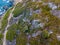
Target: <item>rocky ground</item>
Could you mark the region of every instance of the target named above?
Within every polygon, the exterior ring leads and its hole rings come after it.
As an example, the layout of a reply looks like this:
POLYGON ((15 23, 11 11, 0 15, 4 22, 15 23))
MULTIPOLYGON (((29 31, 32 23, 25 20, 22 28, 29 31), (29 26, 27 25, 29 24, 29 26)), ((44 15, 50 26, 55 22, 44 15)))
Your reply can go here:
MULTIPOLYGON (((48 44, 50 45, 51 42, 51 45, 55 45, 56 44, 59 45, 59 43, 56 42, 57 40, 60 41, 60 33, 59 33, 60 23, 59 22, 60 22, 60 10, 57 10, 57 6, 55 4, 52 4, 52 3, 47 3, 51 9, 50 11, 50 13, 47 13, 47 12, 49 12, 49 8, 48 7, 45 8, 45 7, 43 7, 41 9, 35 10, 32 9, 34 7, 30 8, 30 10, 29 9, 30 13, 28 11, 24 10, 23 13, 16 17, 14 17, 13 11, 16 9, 16 7, 15 7, 16 5, 14 7, 11 11, 8 18, 7 18, 7 26, 5 27, 3 34, 4 37, 3 37, 3 45, 20 45, 21 44, 21 45, 24 45, 25 44, 25 45, 34 45, 36 43, 36 45, 37 45, 38 42, 38 45, 40 45, 40 41, 42 41, 43 40, 43 42, 41 43, 41 45, 48 44), (10 27, 10 30, 15 30, 17 32, 18 35, 14 37, 14 39, 12 40, 12 42, 11 41, 9 41, 10 40, 10 37, 9 40, 5 39, 8 38, 6 36, 9 30, 10 27), (41 9, 43 8, 43 9, 47 9, 47 10, 42 11, 41 9), (47 26, 47 27, 44 27, 44 26, 47 26), (44 40, 46 43, 44 43, 44 40), (24 14, 26 14, 25 16, 24 14), (52 14, 52 16, 50 16, 52 14), (56 21, 57 23, 55 23, 56 21), (14 26, 12 26, 13 24, 14 26), (43 34, 43 36, 41 34, 43 34), (28 39, 26 40, 26 38, 28 39), (37 43, 35 41, 37 41, 37 43), (18 29, 15 28, 18 28, 18 29), (19 43, 22 42, 22 43, 19 43), (46 11, 44 12, 44 11, 46 11), (25 12, 27 12, 25 13, 25 12), (27 14, 29 14, 27 15, 27 14), (45 14, 47 14, 45 15, 45 14), (38 15, 36 16, 36 15, 38 15), (27 16, 29 16, 27 17, 27 16), (55 17, 55 16, 57 16, 55 17), (28 31, 28 30, 30 30, 28 31), (44 30, 46 30, 44 31, 44 30), (47 34, 45 35, 45 34, 47 34), (51 36, 50 35, 51 34, 51 36), (41 40, 41 39, 43 39, 41 40), (49 41, 51 41, 49 42, 49 41), (52 4, 52 5, 51 4, 52 4), (48 9, 47 8, 48 8, 48 9), (45 12, 46 12, 46 13, 45 12), (50 13, 51 13, 51 14, 50 13), (49 14, 50 14, 50 15, 49 14), (33 16, 32 16, 33 15, 33 16), (40 16, 41 15, 41 16, 40 16), (30 17, 31 16, 31 17, 30 17), (49 23, 50 22, 50 23, 49 23), (15 25, 14 24, 15 24, 15 25), (17 30, 17 31, 16 30, 17 30), (58 31, 57 30, 58 30, 58 31), (31 32, 30 31, 31 31, 31 32), (50 36, 50 37, 49 37, 50 36), (20 39, 20 40, 19 40, 20 39), (48 42, 48 43, 47 43, 48 42), (43 44, 42 44, 43 43, 43 44)), ((20 5, 21 7, 19 7, 19 8, 21 12, 21 9, 20 8, 22 7, 26 9, 25 7, 26 5, 24 5, 25 3, 23 3, 23 6, 20 5)), ((17 4, 18 2, 21 2, 22 0, 15 0, 15 4, 17 4)), ((42 4, 42 5, 46 5, 46 4, 42 4)), ((27 8, 28 10, 29 8, 27 8)), ((35 2, 36 3, 36 2, 35 2)), ((18 6, 19 6, 19 5, 18 6)), ((36 6, 36 5, 35 5, 36 6)), ((18 7, 17 8, 18 8, 18 7)), ((16 13, 16 12, 15 12, 16 13)), ((17 12, 18 13, 18 12, 17 12)), ((11 35, 10 35, 11 36, 11 35)))

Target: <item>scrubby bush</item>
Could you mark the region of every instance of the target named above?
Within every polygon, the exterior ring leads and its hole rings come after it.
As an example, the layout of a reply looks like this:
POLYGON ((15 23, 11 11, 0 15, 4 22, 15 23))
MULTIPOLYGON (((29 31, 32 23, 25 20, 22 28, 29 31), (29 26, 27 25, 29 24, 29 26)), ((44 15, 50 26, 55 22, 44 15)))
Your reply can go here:
POLYGON ((50 35, 49 34, 47 30, 43 30, 42 35, 41 33, 42 37, 42 38, 46 39, 49 38, 50 35))
POLYGON ((12 8, 11 8, 8 10, 7 11, 4 16, 1 23, 2 23, 1 28, 2 26, 1 30, 4 31, 4 29, 7 25, 8 21, 8 18, 10 14, 10 12, 12 8))
POLYGON ((20 3, 18 3, 15 8, 13 12, 14 15, 12 16, 16 17, 23 13, 24 9, 25 8, 21 6, 24 6, 20 3))
POLYGON ((8 30, 7 34, 6 35, 6 39, 10 41, 13 41, 15 39, 16 35, 16 31, 14 30, 8 30))

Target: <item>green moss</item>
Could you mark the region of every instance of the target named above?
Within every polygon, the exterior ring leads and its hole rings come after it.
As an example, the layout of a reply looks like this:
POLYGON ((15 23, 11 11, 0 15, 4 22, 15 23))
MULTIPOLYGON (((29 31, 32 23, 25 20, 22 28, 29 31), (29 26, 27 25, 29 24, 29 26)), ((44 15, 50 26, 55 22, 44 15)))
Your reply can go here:
POLYGON ((14 30, 8 30, 7 34, 6 35, 6 39, 10 41, 14 40, 16 36, 16 31, 14 30))
POLYGON ((43 30, 42 34, 42 38, 47 39, 45 38, 49 38, 50 35, 49 34, 47 30, 43 30))
POLYGON ((11 25, 8 29, 9 30, 17 30, 18 29, 18 25, 16 24, 11 25))
POLYGON ((7 25, 8 21, 8 18, 10 14, 10 12, 12 8, 11 8, 8 10, 7 11, 4 16, 1 23, 2 23, 2 25, 1 28, 2 26, 1 30, 4 31, 4 29, 7 25))
POLYGON ((16 33, 17 27, 18 29, 17 24, 14 24, 8 28, 8 31, 6 35, 6 39, 10 41, 14 40, 15 39, 17 34, 16 33))
POLYGON ((14 15, 12 16, 16 17, 23 13, 24 9, 25 8, 21 6, 24 6, 20 3, 18 3, 15 8, 13 12, 14 15))
POLYGON ((3 34, 1 32, 0 35, 0 41, 3 37, 3 34))

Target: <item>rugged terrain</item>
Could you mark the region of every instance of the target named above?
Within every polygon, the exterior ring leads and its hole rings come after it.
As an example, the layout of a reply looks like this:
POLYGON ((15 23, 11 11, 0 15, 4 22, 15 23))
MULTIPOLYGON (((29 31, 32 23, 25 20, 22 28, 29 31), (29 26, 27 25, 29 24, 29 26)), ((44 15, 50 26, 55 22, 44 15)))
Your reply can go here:
POLYGON ((0 25, 1 23, 0 28, 1 26, 0 31, 0 44, 3 45, 60 45, 60 3, 59 5, 60 1, 60 0, 56 1, 58 0, 52 0, 54 1, 50 0, 41 0, 43 1, 39 0, 22 0, 22 3, 20 0, 16 0, 16 4, 8 10, 7 11, 3 16, 1 19, 0 25))

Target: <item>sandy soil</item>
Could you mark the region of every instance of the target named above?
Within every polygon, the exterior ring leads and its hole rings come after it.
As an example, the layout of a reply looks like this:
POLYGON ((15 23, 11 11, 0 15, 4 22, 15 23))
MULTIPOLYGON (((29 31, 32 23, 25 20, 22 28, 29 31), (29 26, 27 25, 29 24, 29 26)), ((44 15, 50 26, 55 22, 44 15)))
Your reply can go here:
POLYGON ((16 5, 18 2, 22 2, 22 0, 14 0, 15 2, 16 5))

